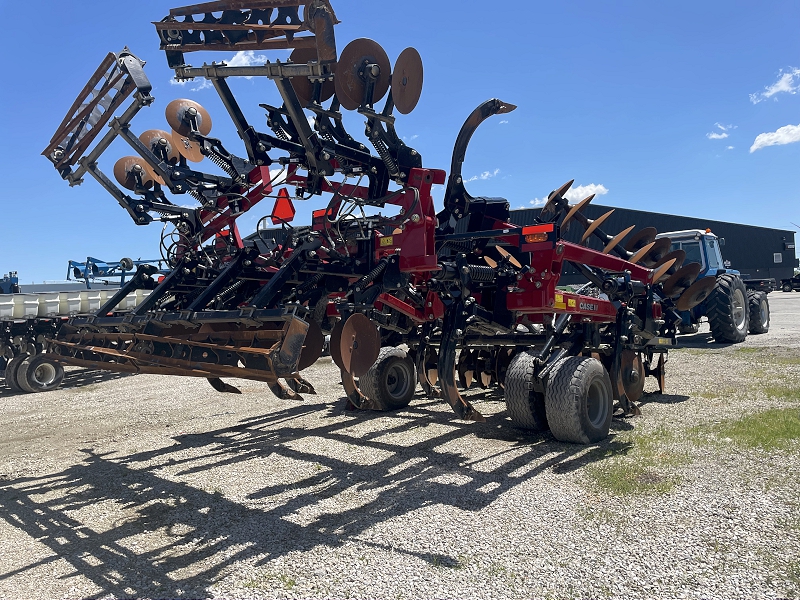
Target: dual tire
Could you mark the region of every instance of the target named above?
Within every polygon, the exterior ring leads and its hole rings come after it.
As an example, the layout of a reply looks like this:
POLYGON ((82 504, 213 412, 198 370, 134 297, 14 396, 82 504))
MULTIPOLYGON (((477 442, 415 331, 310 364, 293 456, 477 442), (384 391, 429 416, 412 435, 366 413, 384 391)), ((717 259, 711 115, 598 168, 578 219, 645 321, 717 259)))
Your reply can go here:
POLYGON ((537 431, 548 429, 558 441, 580 444, 587 444, 599 442, 608 436, 613 413, 613 390, 609 375, 602 363, 594 358, 580 356, 563 359, 552 368, 545 383, 545 393, 536 392, 532 387, 534 372, 534 357, 527 353, 520 353, 512 361, 507 372, 505 385, 507 411, 514 424, 521 428, 537 431))
POLYGON ((45 353, 34 356, 22 355, 16 357, 7 364, 5 374, 5 381, 11 391, 17 393, 35 393, 53 391, 61 385, 64 377, 64 370, 61 365, 49 359, 45 353))

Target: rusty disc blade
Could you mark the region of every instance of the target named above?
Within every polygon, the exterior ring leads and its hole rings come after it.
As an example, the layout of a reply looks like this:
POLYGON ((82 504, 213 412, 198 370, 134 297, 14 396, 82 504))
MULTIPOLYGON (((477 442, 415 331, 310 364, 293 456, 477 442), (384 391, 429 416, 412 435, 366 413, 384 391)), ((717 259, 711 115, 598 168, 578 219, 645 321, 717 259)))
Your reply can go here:
POLYGON ((654 267, 650 277, 650 281, 654 284, 658 283, 662 278, 668 277, 668 272, 673 266, 676 261, 675 257, 669 261, 657 267, 654 267))
POLYGON ((318 323, 312 319, 309 322, 309 328, 304 342, 303 347, 298 364, 298 371, 301 371, 313 365, 321 356, 324 344, 324 335, 318 323))
POLYGON ((511 264, 520 270, 522 267, 521 263, 515 258, 506 250, 502 246, 497 246, 496 248, 503 258, 508 260, 510 264, 511 264))
POLYGON ((669 270, 664 274, 670 276, 683 266, 686 256, 685 250, 676 250, 667 254, 651 268, 655 270, 674 259, 674 262, 669 270))
POLYGON ((179 161, 179 154, 174 146, 171 133, 161 130, 149 130, 140 135, 139 139, 149 150, 159 158, 166 157, 166 162, 174 165, 179 161))
POLYGON ((655 242, 651 242, 640 249, 628 260, 636 265, 652 248, 655 244, 655 242))
POLYGON ((666 297, 675 297, 681 294, 694 283, 702 269, 701 263, 692 263, 683 266, 670 277, 663 285, 663 290, 666 297))
POLYGON ((205 136, 209 134, 212 128, 212 121, 209 113, 203 106, 193 100, 185 99, 178 99, 169 103, 166 109, 166 119, 171 128, 175 131, 184 136, 188 136, 192 130, 190 123, 193 116, 197 126, 197 130, 200 134, 205 136))
POLYGON ((329 348, 332 360, 341 370, 345 370, 343 365, 340 345, 342 333, 344 326, 344 320, 339 320, 331 331, 329 343, 329 348))
POLYGON ((640 261, 640 265, 650 268, 657 264, 660 260, 670 252, 671 245, 671 240, 668 238, 661 238, 656 240, 653 246, 640 261))
POLYGON ((198 143, 193 141, 176 131, 172 131, 172 139, 174 148, 189 161, 197 163, 202 162, 204 158, 198 143))
POLYGON ((374 323, 363 314, 358 313, 351 316, 345 323, 341 334, 340 349, 342 362, 345 371, 356 377, 364 376, 378 357, 381 346, 380 333, 374 323))
POLYGON ((595 197, 595 195, 591 195, 576 205, 572 206, 570 210, 562 222, 561 227, 565 228, 576 214, 584 209, 595 197))
MULTIPOLYGON (((293 77, 291 82, 297 96, 302 106, 306 106, 310 104, 313 98, 314 82, 310 79, 306 77, 293 77)), ((297 48, 292 53, 290 57, 291 62, 297 64, 306 64, 310 62, 318 62, 318 54, 316 48, 297 48)), ((327 80, 322 83, 321 93, 319 100, 320 103, 324 102, 331 98, 335 92, 335 85, 333 80, 327 80)), ((330 69, 335 73, 337 64, 333 63, 330 69)))
POLYGON ((362 38, 350 42, 341 53, 335 79, 335 88, 337 97, 343 107, 348 110, 355 110, 359 108, 364 100, 364 95, 366 87, 366 75, 363 68, 368 64, 377 64, 380 70, 375 85, 372 103, 376 103, 385 96, 389 88, 391 65, 385 50, 375 41, 366 38, 362 38))
POLYGON ((641 355, 631 350, 624 350, 622 354, 618 382, 625 393, 629 401, 636 402, 640 399, 643 393, 645 384, 645 370, 641 355))
POLYGON ((483 257, 487 265, 494 269, 498 268, 498 263, 494 260, 487 256, 483 257))
POLYGON ((580 243, 584 243, 588 239, 589 239, 596 229, 597 229, 616 211, 613 209, 592 222, 585 232, 580 243))
POLYGON ((643 229, 631 238, 625 245, 625 249, 630 252, 636 252, 645 246, 655 241, 657 234, 657 230, 652 227, 648 227, 643 229))
POLYGON ((697 281, 685 290, 676 304, 676 308, 681 311, 686 311, 691 309, 698 305, 708 297, 716 285, 716 277, 706 277, 697 281))
POLYGON ((621 232, 610 241, 603 250, 603 254, 608 254, 616 248, 621 242, 635 227, 635 225, 633 225, 621 232))
POLYGON ((135 156, 128 156, 120 159, 116 162, 113 170, 115 178, 119 184, 127 189, 134 191, 136 187, 136 180, 135 173, 139 168, 142 173, 142 179, 143 187, 147 189, 152 188, 157 177, 148 164, 143 158, 135 156))
POLYGON ((392 95, 397 111, 404 115, 412 112, 417 105, 422 93, 424 76, 424 70, 421 56, 415 48, 409 47, 401 53, 395 65, 391 81, 392 95))

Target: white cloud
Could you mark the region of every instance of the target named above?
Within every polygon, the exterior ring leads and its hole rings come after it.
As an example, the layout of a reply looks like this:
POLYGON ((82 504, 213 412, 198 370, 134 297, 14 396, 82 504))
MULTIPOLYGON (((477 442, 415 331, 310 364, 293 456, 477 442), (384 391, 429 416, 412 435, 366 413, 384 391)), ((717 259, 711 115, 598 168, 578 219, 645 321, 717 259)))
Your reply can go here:
POLYGON ((510 122, 507 120, 501 120, 499 123, 500 125, 507 124, 510 122))
POLYGON ((530 204, 531 206, 536 207, 544 206, 547 202, 547 199, 542 199, 536 198, 532 200, 531 199, 530 204))
POLYGON ((604 185, 591 183, 589 185, 573 187, 563 196, 570 201, 580 201, 591 195, 600 196, 608 194, 609 190, 604 185))
POLYGON ((253 50, 248 50, 246 51, 238 51, 231 60, 225 61, 228 67, 256 66, 262 66, 268 61, 268 57, 265 55, 256 55, 253 50))
POLYGON ((727 146, 726 150, 727 149, 728 150, 732 150, 736 147, 732 146, 727 146))
POLYGON ((402 138, 404 142, 409 143, 419 138, 419 135, 414 135, 409 137, 403 136, 403 138, 402 138))
POLYGON ((800 142, 800 125, 787 125, 774 132, 763 133, 758 135, 750 149, 750 154, 758 150, 770 146, 783 145, 800 142))
POLYGON ((800 68, 793 67, 786 71, 782 69, 779 72, 779 78, 773 85, 765 87, 765 91, 753 94, 750 94, 750 99, 753 104, 757 104, 780 93, 796 94, 800 86, 800 68))
POLYGON ((473 182, 479 180, 487 180, 498 175, 500 173, 500 169, 498 168, 493 171, 486 171, 478 175, 472 177, 466 180, 466 182, 473 182))
POLYGON ((721 132, 713 132, 706 134, 706 137, 711 140, 716 140, 725 139, 729 137, 729 131, 736 129, 739 126, 731 125, 724 125, 720 123, 715 123, 715 127, 721 132))
POLYGON ((184 86, 190 82, 190 80, 178 80, 173 77, 173 78, 169 80, 169 84, 176 86, 184 86))

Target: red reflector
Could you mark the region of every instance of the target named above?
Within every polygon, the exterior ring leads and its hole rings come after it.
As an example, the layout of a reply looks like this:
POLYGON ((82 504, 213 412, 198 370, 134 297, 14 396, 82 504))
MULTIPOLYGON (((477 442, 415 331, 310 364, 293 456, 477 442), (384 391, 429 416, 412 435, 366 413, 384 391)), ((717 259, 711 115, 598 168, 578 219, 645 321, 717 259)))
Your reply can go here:
POLYGON ((538 234, 545 234, 545 239, 547 233, 550 233, 554 231, 554 224, 544 224, 546 225, 528 226, 523 228, 522 232, 523 236, 538 234))
POLYGON ((663 315, 662 306, 659 302, 654 302, 652 306, 652 310, 653 318, 656 320, 660 320, 663 315))
POLYGON ((292 221, 296 213, 296 212, 289 194, 286 188, 282 188, 279 192, 271 217, 273 224, 277 225, 285 222, 287 223, 292 221))

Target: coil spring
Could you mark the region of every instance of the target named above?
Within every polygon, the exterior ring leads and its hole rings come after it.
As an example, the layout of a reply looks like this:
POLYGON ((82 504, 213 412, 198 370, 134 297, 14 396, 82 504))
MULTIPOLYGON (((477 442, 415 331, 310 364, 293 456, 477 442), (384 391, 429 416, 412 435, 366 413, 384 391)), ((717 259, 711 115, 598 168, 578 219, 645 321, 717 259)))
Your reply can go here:
POLYGON ((287 142, 291 141, 290 137, 280 125, 274 124, 272 128, 276 136, 283 141, 287 142))
POLYGON ((374 282, 387 268, 389 261, 386 257, 380 261, 376 267, 355 284, 355 290, 363 290, 367 286, 374 282))
POLYGON ((243 280, 238 280, 226 288, 218 294, 217 298, 221 301, 225 301, 233 294, 237 291, 244 285, 245 281, 243 280))
POLYGON ((487 283, 493 281, 495 276, 495 272, 493 268, 487 266, 469 265, 469 275, 474 282, 480 282, 487 283))
POLYGON ((317 274, 312 277, 307 281, 303 284, 297 288, 297 296, 303 296, 314 287, 323 279, 324 275, 322 274, 317 274))
POLYGON ((237 180, 240 176, 233 167, 220 157, 216 152, 213 151, 208 154, 208 158, 215 164, 224 171, 231 177, 237 180))
POLYGON ((389 171, 390 175, 393 177, 399 174, 398 166, 396 162, 389 152, 388 148, 382 140, 373 138, 372 143, 384 163, 389 171))

